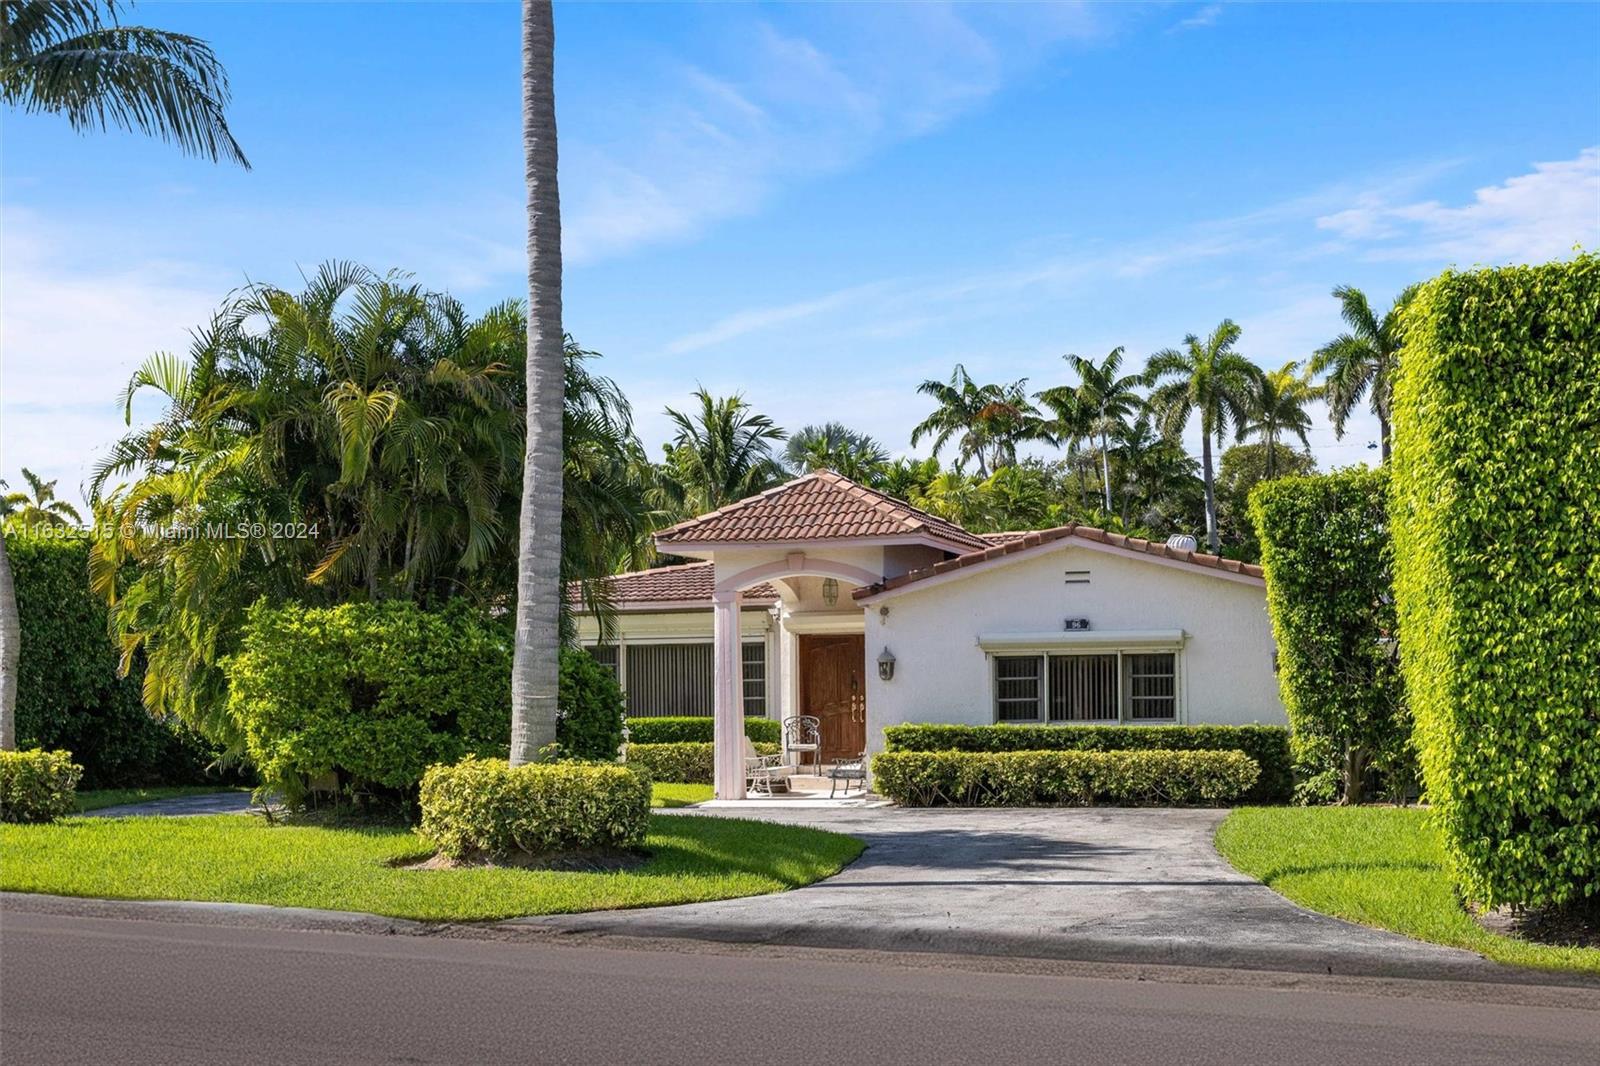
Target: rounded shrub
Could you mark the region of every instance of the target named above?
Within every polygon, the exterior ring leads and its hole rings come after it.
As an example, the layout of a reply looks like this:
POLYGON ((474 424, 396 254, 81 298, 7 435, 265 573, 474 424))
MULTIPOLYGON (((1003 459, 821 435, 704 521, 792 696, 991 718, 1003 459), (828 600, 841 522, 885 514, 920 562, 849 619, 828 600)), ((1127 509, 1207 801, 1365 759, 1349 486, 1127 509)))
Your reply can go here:
POLYGON ((29 750, 25 751, 0 751, 0 821, 19 823, 37 823, 48 822, 74 811, 76 786, 82 774, 82 767, 74 763, 70 751, 29 750))
POLYGON ((431 766, 423 777, 420 790, 421 834, 443 854, 454 859, 519 854, 536 855, 573 851, 609 851, 635 849, 643 844, 650 823, 651 779, 621 765, 571 762, 527 764, 513 768, 503 760, 469 757, 455 764, 431 766))
MULTIPOLYGON (((649 774, 653 780, 672 783, 709 784, 714 783, 714 742, 696 742, 638 744, 630 742, 625 753, 626 764, 649 774)), ((758 754, 769 755, 778 753, 781 747, 776 743, 752 742, 758 754)))
POLYGON ((224 662, 229 684, 229 712, 235 719, 264 786, 295 804, 314 786, 334 785, 345 795, 395 794, 408 797, 430 764, 455 761, 468 754, 505 756, 509 745, 511 649, 506 631, 460 603, 432 612, 408 602, 388 601, 323 608, 259 603, 250 609, 241 638, 241 650, 224 662))
POLYGON ((586 652, 563 648, 560 655, 557 740, 563 755, 577 759, 611 761, 616 759, 621 748, 625 701, 621 688, 613 674, 586 652))
POLYGON ((1261 771, 1256 761, 1237 751, 1186 751, 1182 750, 1108 751, 1059 750, 988 752, 884 752, 872 761, 873 790, 905 806, 975 806, 982 807, 1124 805, 1217 805, 1240 799, 1255 783, 1261 771))

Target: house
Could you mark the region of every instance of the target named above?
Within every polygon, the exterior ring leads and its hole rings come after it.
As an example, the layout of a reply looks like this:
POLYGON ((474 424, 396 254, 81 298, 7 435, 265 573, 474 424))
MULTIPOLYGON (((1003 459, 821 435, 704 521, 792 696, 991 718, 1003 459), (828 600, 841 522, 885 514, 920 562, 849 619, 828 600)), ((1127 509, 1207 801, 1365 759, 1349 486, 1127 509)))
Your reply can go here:
POLYGON ((815 472, 656 534, 661 552, 699 561, 608 578, 605 591, 616 613, 606 642, 594 617, 581 620, 580 637, 622 681, 631 715, 714 714, 717 743, 716 785, 719 798, 742 798, 744 788, 741 744, 743 715, 819 717, 825 760, 881 749, 884 727, 902 722, 1086 724, 1287 723, 1274 673, 1274 649, 1261 568, 1186 549, 1080 526, 979 535, 831 472, 815 472))

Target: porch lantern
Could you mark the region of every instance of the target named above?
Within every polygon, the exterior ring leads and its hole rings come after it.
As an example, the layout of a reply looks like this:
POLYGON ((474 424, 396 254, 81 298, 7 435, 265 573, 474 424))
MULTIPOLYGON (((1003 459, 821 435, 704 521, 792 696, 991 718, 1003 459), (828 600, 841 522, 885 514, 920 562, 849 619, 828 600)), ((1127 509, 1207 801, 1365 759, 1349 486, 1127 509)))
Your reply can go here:
POLYGON ((838 599, 839 589, 837 580, 830 577, 823 580, 821 587, 821 593, 824 604, 829 607, 836 605, 838 599))
POLYGON ((894 675, 896 659, 886 646, 877 658, 878 671, 880 679, 885 682, 891 681, 894 675))

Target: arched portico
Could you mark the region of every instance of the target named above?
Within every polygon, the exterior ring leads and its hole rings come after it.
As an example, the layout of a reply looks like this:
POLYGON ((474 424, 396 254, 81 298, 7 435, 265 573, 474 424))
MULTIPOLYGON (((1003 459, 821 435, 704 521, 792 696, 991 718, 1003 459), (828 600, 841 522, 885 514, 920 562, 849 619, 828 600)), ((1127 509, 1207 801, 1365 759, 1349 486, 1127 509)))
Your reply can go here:
POLYGON ((778 558, 761 561, 742 560, 725 576, 719 564, 713 592, 714 730, 714 785, 717 799, 741 799, 745 797, 743 671, 739 627, 740 591, 761 583, 771 583, 788 592, 783 599, 791 605, 795 600, 788 579, 807 577, 831 579, 849 586, 868 586, 880 580, 880 575, 853 563, 808 552, 788 552, 778 558))

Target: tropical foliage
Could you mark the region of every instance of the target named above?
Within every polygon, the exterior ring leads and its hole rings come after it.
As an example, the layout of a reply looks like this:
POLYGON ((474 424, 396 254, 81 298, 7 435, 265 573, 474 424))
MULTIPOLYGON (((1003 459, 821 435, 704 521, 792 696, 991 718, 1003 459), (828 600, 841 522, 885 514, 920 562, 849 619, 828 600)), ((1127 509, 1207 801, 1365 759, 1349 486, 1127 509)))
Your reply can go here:
POLYGON ((1364 292, 1351 286, 1340 286, 1332 290, 1349 330, 1318 349, 1311 360, 1310 369, 1315 374, 1327 375, 1324 389, 1335 434, 1342 440, 1349 417, 1365 398, 1379 422, 1381 457, 1387 463, 1391 453, 1392 391, 1399 365, 1403 312, 1418 290, 1416 285, 1402 291, 1381 319, 1373 310, 1364 292))
MULTIPOLYGON (((69 503, 56 496, 56 480, 44 481, 24 466, 22 476, 29 489, 7 493, 0 500, 0 516, 4 516, 5 524, 10 529, 32 529, 40 527, 52 527, 61 528, 81 524, 82 519, 78 511, 69 503)), ((0 488, 6 487, 6 483, 0 480, 0 488)))
POLYGON ((702 387, 693 394, 697 406, 687 413, 670 407, 665 411, 674 429, 659 476, 659 492, 671 512, 683 517, 709 512, 775 485, 784 479, 784 469, 774 449, 787 435, 769 417, 755 412, 742 396, 714 397, 702 387))

